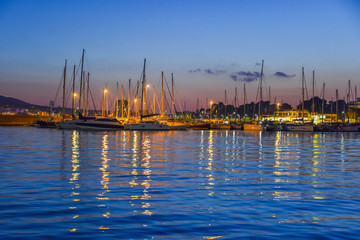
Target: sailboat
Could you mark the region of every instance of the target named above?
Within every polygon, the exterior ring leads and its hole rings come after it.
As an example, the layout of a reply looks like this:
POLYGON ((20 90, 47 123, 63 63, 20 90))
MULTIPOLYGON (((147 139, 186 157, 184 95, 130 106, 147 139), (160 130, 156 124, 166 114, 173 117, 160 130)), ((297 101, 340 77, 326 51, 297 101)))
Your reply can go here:
MULTIPOLYGON (((123 124, 115 118, 111 117, 92 117, 84 116, 81 112, 81 99, 82 89, 85 89, 82 79, 83 79, 83 74, 84 54, 85 50, 83 49, 82 55, 81 68, 80 90, 79 105, 79 109, 78 118, 71 120, 65 121, 63 116, 63 121, 58 123, 60 129, 83 130, 120 130, 124 128, 123 124)), ((65 77, 64 78, 63 102, 63 113, 64 111, 65 81, 65 77)), ((83 103, 84 108, 83 111, 84 114, 86 112, 85 101, 83 103)), ((64 76, 65 76, 66 68, 65 66, 64 72, 64 76)), ((73 100, 73 109, 74 107, 74 98, 73 100)), ((74 92, 74 86, 73 89, 74 92)), ((89 81, 89 76, 88 79, 89 81)))
MULTIPOLYGON (((256 122, 244 123, 243 127, 244 129, 244 131, 261 131, 263 130, 260 124, 261 105, 262 97, 262 84, 263 72, 263 68, 264 60, 262 60, 262 64, 261 71, 259 87, 259 102, 258 107, 259 105, 258 114, 258 121, 256 122)), ((245 109, 245 104, 244 107, 245 109)))
POLYGON ((162 101, 161 105, 162 107, 161 111, 162 120, 159 122, 168 125, 170 128, 170 130, 187 130, 187 126, 185 123, 181 122, 176 122, 175 119, 175 103, 174 99, 175 99, 174 85, 174 81, 173 74, 171 74, 172 80, 172 91, 171 95, 172 105, 172 119, 166 119, 162 116, 164 116, 164 106, 163 108, 164 102, 164 94, 163 85, 164 87, 163 80, 164 80, 163 75, 163 71, 162 74, 162 101))
POLYGON ((313 124, 309 123, 304 123, 304 88, 305 78, 304 71, 304 67, 302 67, 302 120, 301 118, 302 122, 301 124, 286 124, 282 125, 284 131, 289 131, 308 132, 312 132, 314 131, 314 127, 313 124))
MULTIPOLYGON (((63 77, 61 80, 61 81, 63 85, 63 91, 62 104, 62 108, 61 117, 62 121, 64 121, 65 115, 65 97, 66 79, 66 74, 67 64, 67 60, 65 60, 65 64, 63 72, 63 77)), ((35 122, 34 121, 34 126, 40 128, 56 128, 58 127, 58 123, 53 121, 53 120, 51 117, 49 121, 39 120, 35 122)), ((52 105, 54 104, 50 104, 50 109, 52 109, 52 105)), ((49 111, 52 112, 52 110, 49 111)))
POLYGON ((148 121, 142 119, 154 115, 148 115, 147 112, 146 107, 144 110, 144 106, 146 106, 146 94, 145 90, 146 82, 146 76, 145 71, 146 63, 146 59, 144 59, 144 63, 142 77, 142 90, 141 105, 140 118, 140 122, 130 123, 124 125, 124 129, 127 130, 170 130, 170 126, 166 124, 158 122, 159 121, 148 121))

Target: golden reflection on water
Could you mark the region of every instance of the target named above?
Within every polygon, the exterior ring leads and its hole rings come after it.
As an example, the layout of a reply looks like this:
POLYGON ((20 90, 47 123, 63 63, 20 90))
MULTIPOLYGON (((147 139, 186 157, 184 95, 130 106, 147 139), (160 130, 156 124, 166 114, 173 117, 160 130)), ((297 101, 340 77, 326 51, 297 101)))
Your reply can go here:
MULTIPOLYGON (((142 132, 134 131, 133 141, 133 145, 132 152, 133 150, 132 164, 133 170, 132 168, 131 174, 133 175, 133 179, 129 183, 130 187, 142 187, 142 195, 131 195, 131 206, 136 206, 132 201, 135 200, 141 200, 141 214, 151 216, 153 213, 149 209, 151 205, 147 201, 152 197, 148 193, 151 186, 150 182, 151 180, 151 163, 150 161, 151 157, 150 153, 151 147, 151 143, 149 134, 142 132), (138 176, 144 177, 145 175, 145 180, 139 180, 138 176)), ((138 212, 137 210, 134 210, 134 214, 138 212)))
MULTIPOLYGON (((316 177, 320 175, 318 175, 319 170, 318 166, 321 161, 321 149, 323 142, 323 135, 318 133, 314 133, 312 139, 312 143, 313 145, 311 149, 313 150, 313 156, 311 160, 312 162, 312 172, 311 176, 316 177)), ((311 196, 315 199, 324 199, 324 196, 321 196, 321 192, 319 191, 314 191, 314 194, 311 196)), ((317 181, 315 177, 312 182, 312 186, 316 189, 319 187, 317 183, 319 182, 317 181)))
MULTIPOLYGON (((72 144, 71 151, 72 149, 71 161, 72 171, 71 176, 69 180, 69 182, 71 186, 72 192, 70 195, 72 198, 73 205, 72 203, 69 207, 69 209, 75 209, 77 208, 76 203, 80 201, 79 194, 80 185, 78 181, 80 176, 79 168, 80 166, 79 155, 80 157, 79 146, 79 132, 75 130, 73 131, 72 132, 72 144)), ((78 228, 73 228, 68 231, 72 231, 71 232, 77 231, 78 228)), ((80 216, 76 214, 71 218, 75 219, 79 217, 80 216)))
MULTIPOLYGON (((314 177, 312 183, 313 190, 310 197, 314 199, 325 199, 317 189, 318 187, 316 178, 320 171, 318 166, 321 162, 322 147, 323 141, 323 135, 318 133, 313 133, 311 137, 311 148, 312 154, 310 164, 306 164, 305 159, 307 154, 301 147, 303 143, 299 140, 303 139, 299 135, 299 133, 294 134, 290 133, 277 132, 276 134, 274 154, 275 159, 274 170, 275 179, 275 183, 287 182, 292 183, 301 183, 300 178, 285 178, 288 176, 300 176, 304 174, 303 171, 308 172, 308 174, 314 177), (288 137, 295 137, 296 145, 288 145, 288 137), (293 155, 289 155, 290 152, 293 155)), ((299 192, 295 191, 288 192, 284 191, 276 191, 272 194, 274 195, 274 200, 300 198, 303 196, 299 196, 299 192)), ((281 188, 277 186, 274 188, 281 188)))
POLYGON ((313 156, 311 160, 312 162, 313 167, 312 169, 313 173, 312 176, 317 176, 316 172, 320 171, 319 170, 317 167, 318 163, 319 165, 320 156, 321 152, 320 151, 321 135, 316 133, 314 135, 313 133, 312 142, 313 146, 312 147, 313 152, 313 156))
POLYGON ((209 190, 208 196, 212 196, 214 195, 214 192, 210 189, 213 189, 214 182, 213 169, 213 160, 214 153, 213 144, 214 138, 213 140, 214 130, 210 130, 209 132, 208 145, 208 161, 207 163, 208 165, 206 169, 207 170, 209 171, 206 177, 208 178, 208 187, 205 188, 209 190))
MULTIPOLYGON (((102 151, 101 153, 102 157, 101 166, 99 169, 101 172, 101 176, 102 178, 100 182, 104 191, 98 195, 103 197, 105 193, 110 191, 108 186, 109 180, 109 173, 107 170, 109 166, 108 163, 110 160, 108 157, 108 148, 109 150, 108 141, 108 136, 109 135, 105 134, 104 135, 102 138, 102 151)), ((107 198, 97 198, 100 199, 109 199, 107 198)))
MULTIPOLYGON (((109 198, 106 193, 110 192, 109 185, 108 187, 109 181, 109 174, 110 174, 108 170, 109 166, 109 161, 112 160, 108 157, 109 145, 108 138, 108 134, 104 134, 102 137, 101 160, 101 166, 99 169, 101 173, 101 178, 100 183, 102 187, 102 190, 95 199, 102 201, 102 204, 98 204, 98 208, 99 206, 103 212, 101 216, 105 218, 109 218, 111 214, 109 211, 109 207, 106 204, 109 199, 109 198)), ((101 230, 105 230, 109 229, 108 227, 104 227, 102 224, 99 228, 101 230)))
POLYGON ((344 133, 341 133, 340 149, 341 155, 340 154, 341 158, 341 162, 344 163, 345 160, 344 157, 346 153, 345 148, 345 146, 344 133))

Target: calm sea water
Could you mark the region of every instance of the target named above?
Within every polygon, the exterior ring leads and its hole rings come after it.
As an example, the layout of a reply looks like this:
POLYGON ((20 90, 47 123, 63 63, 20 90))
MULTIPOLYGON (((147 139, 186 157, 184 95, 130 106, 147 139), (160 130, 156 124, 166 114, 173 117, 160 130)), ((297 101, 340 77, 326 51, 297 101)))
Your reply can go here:
POLYGON ((97 239, 265 239, 359 239, 360 228, 360 133, 290 133, 278 132, 272 133, 229 131, 133 132, 129 131, 107 132, 68 131, 27 127, 1 127, 0 134, 0 238, 50 239, 97 239))

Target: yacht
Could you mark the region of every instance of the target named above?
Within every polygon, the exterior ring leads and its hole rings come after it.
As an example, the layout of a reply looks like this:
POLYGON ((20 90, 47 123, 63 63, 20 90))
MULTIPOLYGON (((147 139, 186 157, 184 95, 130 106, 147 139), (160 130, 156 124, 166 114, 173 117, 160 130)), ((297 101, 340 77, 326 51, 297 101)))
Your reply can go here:
POLYGON ((116 118, 104 117, 88 118, 84 117, 78 119, 60 122, 58 124, 59 128, 63 129, 82 130, 120 130, 124 129, 124 125, 117 120, 116 118))

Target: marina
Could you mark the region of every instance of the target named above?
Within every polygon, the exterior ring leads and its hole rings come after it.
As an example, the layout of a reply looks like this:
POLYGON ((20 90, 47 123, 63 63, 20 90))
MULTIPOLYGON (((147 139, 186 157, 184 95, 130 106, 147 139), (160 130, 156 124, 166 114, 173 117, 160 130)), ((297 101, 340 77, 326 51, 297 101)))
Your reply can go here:
POLYGON ((275 0, 211 1, 113 1, 8 0, 0 2, 1 51, 0 64, 0 239, 50 239, 199 240, 257 239, 262 240, 294 239, 357 240, 360 234, 360 106, 359 83, 360 1, 349 0, 303 1, 275 0))
POLYGON ((197 108, 195 112, 183 110, 179 98, 176 94, 173 74, 171 74, 171 92, 169 86, 164 76, 164 72, 161 72, 161 98, 157 96, 154 85, 151 94, 150 87, 146 78, 146 59, 144 59, 142 74, 134 89, 129 78, 127 95, 124 89, 124 85, 121 85, 121 98, 119 98, 119 82, 116 83, 116 101, 109 104, 109 90, 106 84, 102 91, 101 108, 101 115, 96 109, 96 104, 93 99, 93 110, 89 109, 89 96, 93 95, 90 89, 90 72, 87 73, 87 78, 85 82, 84 61, 85 50, 83 48, 80 69, 81 69, 78 104, 76 100, 77 95, 75 91, 76 79, 76 64, 72 72, 71 92, 67 91, 67 59, 64 67, 59 88, 56 97, 62 87, 62 108, 58 107, 58 111, 54 113, 54 106, 55 100, 51 101, 47 112, 43 112, 39 115, 33 114, 27 118, 23 113, 20 122, 18 115, 13 112, 2 109, 3 114, 0 115, 0 126, 24 126, 33 125, 40 128, 57 128, 73 130, 129 130, 144 131, 148 130, 157 131, 200 129, 259 131, 325 132, 360 132, 360 100, 357 96, 357 89, 355 85, 355 93, 351 101, 352 90, 350 80, 348 82, 347 101, 338 99, 338 90, 336 90, 336 101, 329 102, 331 112, 326 114, 325 108, 324 85, 322 92, 322 99, 314 95, 315 79, 313 70, 313 98, 305 99, 306 86, 304 68, 302 66, 301 87, 301 100, 296 110, 288 104, 273 103, 263 100, 263 72, 264 60, 262 60, 259 84, 258 88, 259 96, 258 102, 246 103, 246 90, 244 82, 244 101, 243 105, 238 106, 238 97, 237 87, 235 87, 234 105, 227 104, 227 93, 225 89, 225 103, 218 101, 218 105, 210 100, 208 109, 197 108), (72 106, 70 110, 66 104, 71 96, 72 106), (179 100, 179 104, 175 104, 175 97, 179 100), (168 92, 163 88, 166 84, 168 92), (287 106, 283 110, 281 105, 287 106), (317 104, 314 103, 317 97, 317 104), (335 105, 335 114, 333 110, 335 105))

